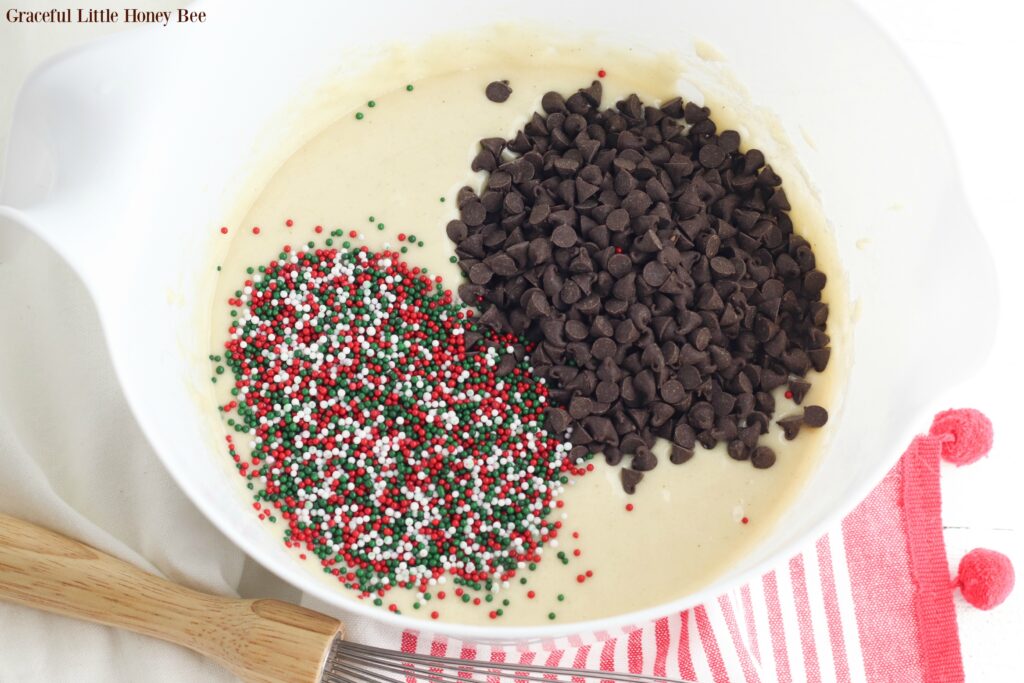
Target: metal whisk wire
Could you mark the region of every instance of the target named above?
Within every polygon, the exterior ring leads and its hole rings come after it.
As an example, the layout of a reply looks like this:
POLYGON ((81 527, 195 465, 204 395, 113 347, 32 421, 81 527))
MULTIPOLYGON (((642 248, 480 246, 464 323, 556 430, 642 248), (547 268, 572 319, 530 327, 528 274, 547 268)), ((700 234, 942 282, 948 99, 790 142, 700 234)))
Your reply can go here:
POLYGON ((684 683, 675 679, 624 673, 603 672, 570 668, 559 668, 528 664, 495 662, 481 662, 400 652, 336 639, 332 647, 320 683, 521 683, 684 683))

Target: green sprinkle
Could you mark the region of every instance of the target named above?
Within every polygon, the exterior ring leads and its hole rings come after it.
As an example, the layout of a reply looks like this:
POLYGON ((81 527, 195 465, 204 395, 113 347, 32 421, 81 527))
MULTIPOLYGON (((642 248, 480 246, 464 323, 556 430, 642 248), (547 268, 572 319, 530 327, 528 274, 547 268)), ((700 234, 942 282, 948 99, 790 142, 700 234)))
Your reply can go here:
POLYGON ((371 108, 375 107, 376 106, 376 102, 373 100, 371 100, 367 102, 367 106, 371 108))
POLYGON ((557 600, 560 602, 564 601, 565 597, 564 594, 558 594, 557 596, 557 600))
POLYGON ((421 603, 419 602, 414 602, 413 605, 413 609, 415 609, 417 610, 421 608, 421 603))
POLYGON ((440 196, 440 202, 443 203, 446 201, 446 198, 442 196, 441 198, 440 196))
POLYGON ((374 599, 373 604, 376 606, 382 606, 383 602, 382 598, 377 597, 379 598, 374 599))
POLYGON ((222 269, 221 266, 218 265, 216 268, 216 269, 219 273, 222 269))
POLYGON ((357 112, 355 115, 356 120, 361 120, 364 118, 364 114, 361 112, 357 112))
POLYGON ((416 241, 416 236, 412 234, 408 235, 407 239, 409 243, 415 243, 416 241))
POLYGON ((371 223, 375 222, 376 218, 372 215, 368 217, 368 221, 371 223))
POLYGON ((413 91, 414 87, 411 83, 406 86, 406 90, 410 92, 413 91))
POLYGON ((503 613, 503 609, 499 608, 495 612, 497 616, 502 616, 504 612, 503 613))
POLYGON ((408 252, 408 248, 406 246, 402 246, 399 252, 404 254, 408 252))
POLYGON ((454 264, 457 263, 458 263, 458 257, 453 255, 449 259, 450 262, 454 264))
POLYGON ((425 242, 421 240, 419 241, 418 241, 417 245, 422 248, 423 247, 424 247, 425 242))
POLYGON ((556 619, 556 615, 554 612, 550 612, 548 615, 549 620, 554 620, 556 619))
POLYGON ((385 228, 385 224, 381 223, 380 222, 377 226, 378 230, 383 231, 385 228))

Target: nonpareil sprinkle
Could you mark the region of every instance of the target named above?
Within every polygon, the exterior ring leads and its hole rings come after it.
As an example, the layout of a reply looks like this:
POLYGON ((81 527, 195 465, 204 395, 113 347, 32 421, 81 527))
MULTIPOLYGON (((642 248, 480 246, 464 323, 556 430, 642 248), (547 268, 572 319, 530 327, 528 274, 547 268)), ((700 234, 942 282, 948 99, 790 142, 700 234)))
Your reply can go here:
POLYGON ((239 473, 256 484, 256 509, 283 519, 285 544, 315 555, 325 570, 347 586, 378 597, 398 585, 425 594, 432 580, 443 582, 445 575, 474 590, 510 580, 521 566, 536 567, 542 546, 556 540, 561 523, 547 521, 568 477, 584 475, 584 462, 570 462, 568 442, 543 427, 549 391, 527 371, 531 347, 517 337, 479 330, 470 312, 421 270, 403 263, 395 252, 312 248, 287 249, 248 278, 229 301, 239 315, 232 321, 223 362, 234 376, 234 399, 220 408, 234 412, 235 430, 248 438, 251 456, 238 458, 239 473))

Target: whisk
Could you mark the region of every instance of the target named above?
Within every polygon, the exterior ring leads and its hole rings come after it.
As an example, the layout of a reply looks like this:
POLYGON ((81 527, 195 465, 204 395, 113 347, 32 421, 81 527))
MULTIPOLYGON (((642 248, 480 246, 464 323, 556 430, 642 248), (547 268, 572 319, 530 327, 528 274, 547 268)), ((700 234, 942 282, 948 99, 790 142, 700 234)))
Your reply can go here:
POLYGON ((345 641, 342 622, 325 615, 277 600, 237 600, 204 594, 153 576, 131 565, 64 536, 11 517, 0 515, 0 599, 68 616, 126 629, 185 646, 220 663, 248 683, 588 683, 607 680, 628 683, 662 683, 672 679, 511 663, 475 662, 399 652, 345 641))

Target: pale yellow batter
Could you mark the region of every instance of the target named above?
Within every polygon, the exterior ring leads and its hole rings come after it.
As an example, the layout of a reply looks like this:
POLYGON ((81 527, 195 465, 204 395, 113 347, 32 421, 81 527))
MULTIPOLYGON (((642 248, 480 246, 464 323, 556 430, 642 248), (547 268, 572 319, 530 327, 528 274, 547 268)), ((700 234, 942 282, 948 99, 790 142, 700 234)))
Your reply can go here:
MULTIPOLYGON (((357 230, 353 245, 400 248, 399 233, 414 234, 425 246, 410 246, 405 260, 442 276, 452 289, 462 280, 443 226, 456 215, 455 193, 465 183, 478 188, 483 176, 469 171, 480 137, 512 136, 538 107, 542 93, 552 89, 568 94, 594 80, 594 70, 566 67, 510 66, 500 70, 463 71, 416 81, 413 90, 365 93, 376 105, 360 107, 361 120, 353 112, 323 132, 288 160, 262 192, 241 224, 230 226, 231 247, 221 266, 212 321, 214 354, 222 353, 230 321, 227 300, 246 277, 245 268, 271 261, 284 244, 322 243, 332 229, 357 230), (507 103, 495 104, 483 97, 487 82, 507 78, 514 91, 507 103)), ((786 442, 775 424, 763 443, 774 448, 779 458, 773 468, 762 471, 728 457, 722 448, 698 451, 692 460, 678 467, 669 463, 664 443, 659 444, 659 466, 646 476, 633 497, 623 493, 617 470, 597 458, 595 471, 567 487, 559 547, 547 549, 536 571, 521 572, 529 581, 501 590, 487 609, 454 599, 452 584, 436 587, 449 595, 413 610, 414 593, 400 590, 389 592, 385 603, 396 601, 404 614, 426 618, 436 609, 445 621, 508 625, 550 624, 549 612, 560 622, 591 619, 654 606, 705 586, 757 543, 772 526, 814 466, 829 429, 804 429, 795 442, 786 442), (487 613, 508 599, 502 618, 492 621, 487 613), (553 557, 560 551, 568 555, 568 565, 553 557), (593 575, 580 584, 577 577, 589 570, 593 575)), ((677 95, 672 79, 644 80, 651 73, 621 64, 606 66, 603 107, 635 91, 649 104, 677 95)), ((834 360, 825 376, 810 376, 813 388, 806 401, 832 407, 844 338, 832 329, 834 360)), ((794 200, 794 223, 816 248, 827 241, 820 216, 805 214, 794 200)), ((776 419, 800 410, 778 392, 776 419)), ((220 404, 230 401, 228 375, 216 385, 220 404)), ((833 249, 817 249, 821 269, 834 273, 827 260, 833 249)), ((838 288, 831 282, 825 293, 836 315, 838 288)), ((720 127, 729 126, 728 113, 721 110, 720 127)), ((243 455, 248 447, 241 436, 235 439, 243 455)), ((319 565, 309 561, 310 571, 320 574, 319 565)), ((345 590, 334 578, 323 576, 340 590, 345 590)))

